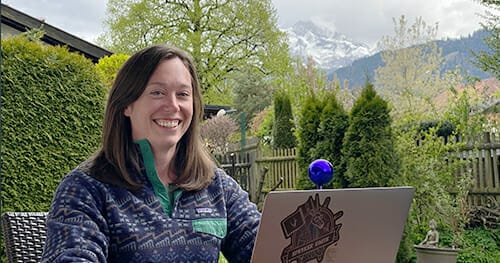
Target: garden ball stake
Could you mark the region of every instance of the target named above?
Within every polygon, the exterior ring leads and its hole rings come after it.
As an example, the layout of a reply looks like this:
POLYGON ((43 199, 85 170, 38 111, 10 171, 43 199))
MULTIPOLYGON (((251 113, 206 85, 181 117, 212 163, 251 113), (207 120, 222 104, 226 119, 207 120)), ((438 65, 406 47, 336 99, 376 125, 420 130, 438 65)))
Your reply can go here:
POLYGON ((310 164, 308 169, 308 173, 310 180, 314 183, 315 183, 317 189, 322 189, 323 185, 329 183, 333 178, 334 171, 333 166, 328 160, 321 159, 317 159, 310 164))

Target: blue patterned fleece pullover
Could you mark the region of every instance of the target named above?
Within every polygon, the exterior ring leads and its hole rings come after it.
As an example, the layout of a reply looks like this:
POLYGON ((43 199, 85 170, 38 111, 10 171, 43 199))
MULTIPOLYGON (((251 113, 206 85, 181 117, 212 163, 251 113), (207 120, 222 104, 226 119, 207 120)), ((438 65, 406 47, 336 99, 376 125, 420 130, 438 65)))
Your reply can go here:
POLYGON ((88 175, 78 168, 66 175, 57 189, 47 220, 47 237, 41 262, 217 262, 221 251, 230 262, 250 262, 254 241, 261 216, 255 205, 249 201, 248 194, 230 177, 221 169, 215 169, 215 179, 206 189, 194 192, 177 190, 169 194, 168 189, 161 184, 154 168, 154 161, 148 144, 141 145, 146 177, 145 186, 140 191, 132 192, 126 189, 101 182, 88 175))

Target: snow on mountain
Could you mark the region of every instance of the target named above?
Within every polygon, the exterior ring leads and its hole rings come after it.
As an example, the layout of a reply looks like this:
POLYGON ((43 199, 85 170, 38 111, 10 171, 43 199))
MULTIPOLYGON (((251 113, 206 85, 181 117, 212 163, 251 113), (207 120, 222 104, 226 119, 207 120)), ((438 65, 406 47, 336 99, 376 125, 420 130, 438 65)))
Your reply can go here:
POLYGON ((342 67, 349 65, 355 60, 359 58, 371 55, 373 51, 365 44, 355 42, 349 39, 344 35, 334 31, 326 26, 316 22, 310 21, 300 21, 291 27, 282 30, 288 34, 290 51, 293 56, 300 56, 305 62, 307 57, 311 57, 319 67, 330 72, 342 67))

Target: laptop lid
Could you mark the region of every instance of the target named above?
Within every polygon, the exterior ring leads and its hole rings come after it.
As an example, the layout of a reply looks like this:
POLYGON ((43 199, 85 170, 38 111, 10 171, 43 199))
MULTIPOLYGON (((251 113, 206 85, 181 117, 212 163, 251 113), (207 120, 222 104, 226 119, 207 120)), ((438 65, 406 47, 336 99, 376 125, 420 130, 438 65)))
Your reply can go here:
POLYGON ((386 187, 379 188, 326 189, 318 190, 287 191, 271 192, 267 194, 264 202, 261 221, 256 239, 251 262, 259 263, 276 262, 346 262, 350 263, 363 262, 383 263, 394 262, 396 257, 414 191, 413 187, 386 187))

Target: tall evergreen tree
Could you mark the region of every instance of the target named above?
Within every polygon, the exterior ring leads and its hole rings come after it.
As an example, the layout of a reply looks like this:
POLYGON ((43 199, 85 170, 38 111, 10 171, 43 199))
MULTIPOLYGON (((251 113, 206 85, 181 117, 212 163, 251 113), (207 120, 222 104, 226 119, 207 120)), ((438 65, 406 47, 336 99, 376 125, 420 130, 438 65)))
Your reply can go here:
POLYGON ((334 176, 332 181, 323 187, 328 188, 343 188, 348 186, 345 178, 344 177, 345 168, 343 164, 342 149, 343 139, 349 125, 349 118, 347 113, 339 103, 334 92, 330 92, 325 97, 325 106, 322 111, 320 121, 319 130, 318 130, 323 140, 317 142, 316 147, 316 155, 319 158, 325 159, 331 162, 334 168, 334 176))
POLYGON ((266 78, 265 74, 257 72, 251 72, 251 70, 247 68, 237 73, 229 84, 232 88, 233 98, 233 104, 236 110, 241 113, 245 112, 245 123, 248 127, 251 120, 260 112, 272 104, 273 98, 269 95, 274 92, 271 83, 266 78))
POLYGON ((297 160, 299 167, 299 173, 296 180, 297 180, 296 189, 314 189, 315 185, 310 180, 308 174, 308 167, 311 162, 318 158, 316 148, 317 142, 323 139, 318 130, 320 123, 320 118, 323 108, 323 102, 317 98, 313 93, 305 99, 301 112, 301 117, 297 128, 298 132, 297 160))
POLYGON ((400 165, 395 151, 391 125, 390 111, 387 102, 377 95, 371 83, 367 81, 361 95, 355 103, 351 111, 350 124, 345 136, 343 148, 344 159, 346 163, 346 170, 345 175, 349 182, 349 187, 365 187, 388 186, 392 183, 398 172, 400 165))
POLYGON ((294 122, 291 104, 290 97, 286 92, 282 91, 276 91, 274 98, 274 110, 275 112, 274 116, 273 135, 273 148, 277 149, 280 148, 292 148, 296 146, 296 142, 294 134, 294 122))

